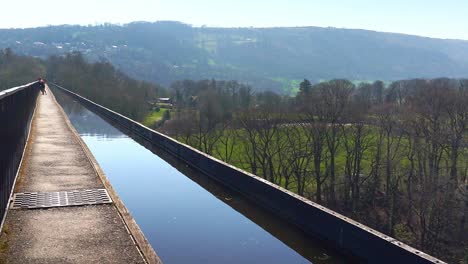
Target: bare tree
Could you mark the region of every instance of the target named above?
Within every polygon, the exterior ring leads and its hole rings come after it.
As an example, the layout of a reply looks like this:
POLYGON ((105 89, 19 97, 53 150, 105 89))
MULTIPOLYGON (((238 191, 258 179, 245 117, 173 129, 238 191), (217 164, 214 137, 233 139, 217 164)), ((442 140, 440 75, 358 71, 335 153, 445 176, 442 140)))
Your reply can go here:
POLYGON ((346 111, 351 99, 351 95, 355 86, 350 82, 346 80, 333 80, 318 85, 317 90, 319 95, 320 101, 316 102, 318 107, 317 108, 316 115, 322 116, 322 120, 326 122, 327 133, 325 133, 325 141, 330 155, 329 166, 328 170, 330 175, 329 197, 328 201, 332 207, 336 204, 335 184, 336 176, 336 158, 341 137, 340 134, 340 127, 344 125, 345 115, 346 111))
POLYGON ((221 137, 219 138, 218 143, 219 146, 215 147, 215 151, 216 155, 229 164, 232 160, 233 154, 235 149, 238 142, 238 134, 234 127, 231 127, 231 121, 226 121, 221 124, 218 129, 220 130, 221 137))
POLYGON ((286 132, 284 135, 286 139, 286 143, 289 151, 285 153, 284 157, 286 162, 287 168, 294 176, 296 180, 297 194, 304 195, 305 190, 307 181, 311 173, 310 169, 312 161, 312 138, 308 132, 308 128, 309 124, 305 123, 301 123, 298 125, 288 127, 286 132))
POLYGON ((344 138, 343 143, 346 154, 345 173, 344 201, 348 208, 355 212, 358 209, 360 200, 362 179, 363 168, 362 165, 365 153, 369 149, 371 142, 370 131, 371 129, 364 124, 363 119, 347 126, 342 126, 342 134, 344 138))

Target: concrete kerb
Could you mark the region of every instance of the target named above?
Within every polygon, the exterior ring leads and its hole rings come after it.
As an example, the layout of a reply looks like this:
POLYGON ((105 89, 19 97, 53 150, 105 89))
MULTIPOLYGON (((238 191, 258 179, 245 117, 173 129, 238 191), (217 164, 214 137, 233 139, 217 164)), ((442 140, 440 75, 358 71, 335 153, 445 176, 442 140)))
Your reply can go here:
POLYGON ((444 263, 444 262, 399 241, 325 207, 315 203, 290 191, 269 182, 264 179, 212 157, 198 150, 142 125, 122 115, 89 100, 58 85, 54 85, 77 99, 82 103, 132 131, 180 159, 224 185, 241 193, 255 202, 278 214, 278 210, 282 209, 288 213, 280 213, 281 216, 289 220, 308 233, 315 235, 324 240, 337 239, 333 243, 344 251, 368 261, 373 258, 379 258, 381 263, 392 263, 402 259, 411 260, 415 263, 444 263), (371 248, 378 248, 377 244, 388 247, 385 256, 368 249, 359 248, 353 238, 365 243, 371 248), (313 216, 320 218, 324 226, 320 227, 313 227, 314 223, 307 223, 296 214, 302 214, 304 210, 308 211, 306 218, 313 216), (255 191, 273 194, 282 205, 276 205, 263 195, 258 195, 255 191), (211 172, 217 167, 223 169, 215 173, 211 172), (350 237, 343 238, 343 229, 350 237), (286 208, 294 203, 294 209, 286 208), (327 239, 325 230, 331 233, 327 239), (385 259, 394 255, 394 259, 385 259), (296 208, 302 208, 302 211, 296 208))
POLYGON ((109 180, 93 155, 87 146, 71 123, 66 114, 51 91, 49 93, 58 106, 60 111, 64 118, 67 125, 74 135, 84 151, 94 170, 97 175, 102 182, 113 202, 129 234, 133 240, 140 253, 148 264, 162 264, 161 260, 143 233, 133 217, 120 198, 112 186, 109 180))

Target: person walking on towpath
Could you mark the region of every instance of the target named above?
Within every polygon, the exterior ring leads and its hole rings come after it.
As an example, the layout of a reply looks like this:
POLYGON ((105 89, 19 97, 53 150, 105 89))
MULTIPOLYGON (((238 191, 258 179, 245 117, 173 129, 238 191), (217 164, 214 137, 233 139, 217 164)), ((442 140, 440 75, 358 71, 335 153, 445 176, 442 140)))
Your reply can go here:
POLYGON ((44 79, 40 78, 38 78, 39 87, 41 91, 42 95, 48 94, 46 92, 45 86, 46 82, 44 79))

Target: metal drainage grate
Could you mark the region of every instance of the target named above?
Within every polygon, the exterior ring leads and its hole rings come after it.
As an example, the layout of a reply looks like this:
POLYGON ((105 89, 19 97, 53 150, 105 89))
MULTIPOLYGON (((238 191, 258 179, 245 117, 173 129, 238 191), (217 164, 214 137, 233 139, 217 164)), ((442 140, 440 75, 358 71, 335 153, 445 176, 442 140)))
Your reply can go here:
POLYGON ((55 192, 32 192, 18 193, 14 194, 10 209, 27 209, 44 208, 57 207, 70 206, 91 205, 113 203, 105 189, 89 189, 87 190, 78 190, 55 192))

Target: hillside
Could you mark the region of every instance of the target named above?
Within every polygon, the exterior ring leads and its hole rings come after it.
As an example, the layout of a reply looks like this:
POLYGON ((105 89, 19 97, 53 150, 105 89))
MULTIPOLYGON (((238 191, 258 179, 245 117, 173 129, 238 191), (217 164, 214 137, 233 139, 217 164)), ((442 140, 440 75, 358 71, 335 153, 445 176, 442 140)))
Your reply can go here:
POLYGON ((27 29, 0 29, 0 48, 11 47, 16 53, 41 57, 73 51, 80 51, 91 61, 109 61, 119 69, 133 77, 166 85, 180 79, 235 79, 251 85, 256 89, 281 91, 289 93, 298 86, 298 82, 304 78, 315 81, 334 78, 345 78, 353 80, 392 80, 412 78, 457 77, 468 77, 468 41, 434 39, 407 35, 360 30, 312 27, 292 28, 198 28, 175 22, 160 22, 154 23, 136 22, 122 26, 114 25, 90 26, 55 26, 27 29))

